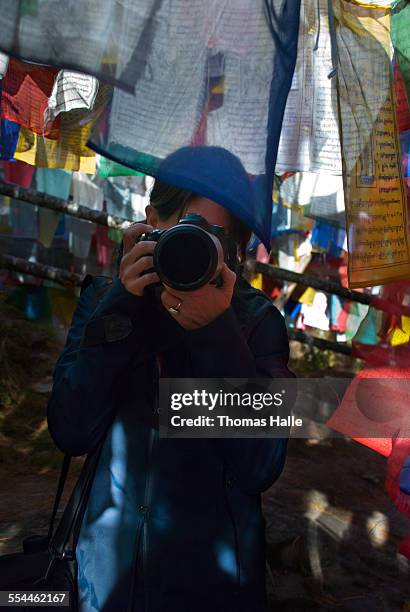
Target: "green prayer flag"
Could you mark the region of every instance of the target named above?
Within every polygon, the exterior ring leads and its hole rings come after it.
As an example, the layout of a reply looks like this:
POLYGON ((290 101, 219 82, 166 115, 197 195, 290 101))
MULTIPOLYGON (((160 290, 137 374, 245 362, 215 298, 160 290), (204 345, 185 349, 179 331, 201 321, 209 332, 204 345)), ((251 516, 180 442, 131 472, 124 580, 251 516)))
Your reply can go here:
POLYGON ((404 85, 406 90, 407 98, 410 105, 410 4, 404 0, 400 0, 392 6, 391 13, 391 38, 404 85))
POLYGON ((38 0, 21 0, 20 10, 22 16, 27 16, 36 17, 38 14, 38 0))
POLYGON ((100 155, 97 167, 97 171, 98 175, 104 178, 115 176, 143 176, 144 173, 118 163, 111 160, 100 155))

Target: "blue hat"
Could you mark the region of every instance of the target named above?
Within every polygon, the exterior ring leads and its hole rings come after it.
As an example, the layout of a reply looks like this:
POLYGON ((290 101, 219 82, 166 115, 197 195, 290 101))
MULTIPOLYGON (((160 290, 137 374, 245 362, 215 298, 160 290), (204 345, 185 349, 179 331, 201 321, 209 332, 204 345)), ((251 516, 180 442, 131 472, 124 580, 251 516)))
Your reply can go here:
POLYGON ((272 201, 271 197, 266 201, 266 176, 251 177, 247 174, 239 158, 220 146, 184 146, 171 154, 161 162, 155 175, 161 182, 174 185, 188 190, 214 201, 230 210, 233 214, 244 222, 263 242, 270 251, 272 201))

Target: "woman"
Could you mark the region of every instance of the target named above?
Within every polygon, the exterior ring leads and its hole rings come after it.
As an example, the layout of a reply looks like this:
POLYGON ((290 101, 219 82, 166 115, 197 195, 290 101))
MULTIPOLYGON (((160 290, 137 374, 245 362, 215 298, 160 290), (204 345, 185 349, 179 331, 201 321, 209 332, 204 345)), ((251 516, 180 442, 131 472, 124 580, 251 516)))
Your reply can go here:
POLYGON ((159 280, 155 272, 146 272, 152 265, 153 241, 134 243, 143 232, 174 226, 186 212, 196 212, 233 235, 242 258, 251 232, 226 209, 212 201, 189 192, 156 182, 147 209, 147 224, 136 223, 124 231, 117 276, 98 303, 99 279, 83 287, 63 352, 57 361, 47 417, 51 435, 61 450, 74 456, 88 453, 106 436, 76 549, 81 611, 209 612, 266 611, 264 537, 260 495, 279 477, 284 465, 287 439, 163 439, 158 437, 157 406, 158 377, 293 377, 287 366, 289 351, 286 329, 282 316, 266 297, 225 266, 222 272, 223 286, 210 284, 196 291, 181 293, 165 288, 160 295, 145 288, 159 280))

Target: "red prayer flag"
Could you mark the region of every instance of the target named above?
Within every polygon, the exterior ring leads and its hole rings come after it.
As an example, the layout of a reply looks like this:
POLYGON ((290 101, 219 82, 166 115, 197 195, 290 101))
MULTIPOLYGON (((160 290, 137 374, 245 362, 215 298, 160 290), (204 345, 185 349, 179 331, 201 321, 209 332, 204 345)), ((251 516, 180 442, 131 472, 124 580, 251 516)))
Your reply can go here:
POLYGON ((396 104, 396 114, 398 129, 401 133, 410 129, 410 107, 405 88, 397 61, 394 61, 394 80, 396 104))
POLYGON ((13 121, 35 133, 54 139, 59 138, 60 128, 60 116, 45 126, 44 119, 44 112, 47 107, 58 69, 50 67, 34 65, 10 58, 8 68, 2 83, 1 112, 3 118, 13 121))

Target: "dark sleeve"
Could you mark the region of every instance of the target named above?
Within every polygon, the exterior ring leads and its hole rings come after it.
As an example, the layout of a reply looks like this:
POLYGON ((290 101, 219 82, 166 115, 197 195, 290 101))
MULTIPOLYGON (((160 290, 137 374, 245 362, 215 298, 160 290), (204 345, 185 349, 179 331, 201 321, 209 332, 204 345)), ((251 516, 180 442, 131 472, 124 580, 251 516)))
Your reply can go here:
MULTIPOLYGON (((191 357, 195 377, 234 378, 294 378, 294 374, 288 369, 289 345, 286 327, 283 317, 273 305, 268 305, 265 313, 253 330, 247 341, 244 337, 234 311, 231 307, 207 326, 189 332, 191 347, 191 357)), ((288 438, 216 438, 212 440, 228 466, 232 475, 242 490, 250 494, 259 493, 269 488, 281 474, 285 462, 288 438)))
POLYGON ((57 446, 65 453, 74 456, 89 453, 103 436, 114 418, 120 390, 121 377, 129 366, 150 358, 163 347, 164 341, 174 342, 179 327, 166 312, 157 312, 148 299, 136 296, 128 292, 117 277, 98 303, 94 284, 90 284, 80 295, 64 348, 57 361, 53 374, 53 386, 47 408, 47 420, 50 433, 57 446), (155 316, 155 326, 151 319, 155 316))

